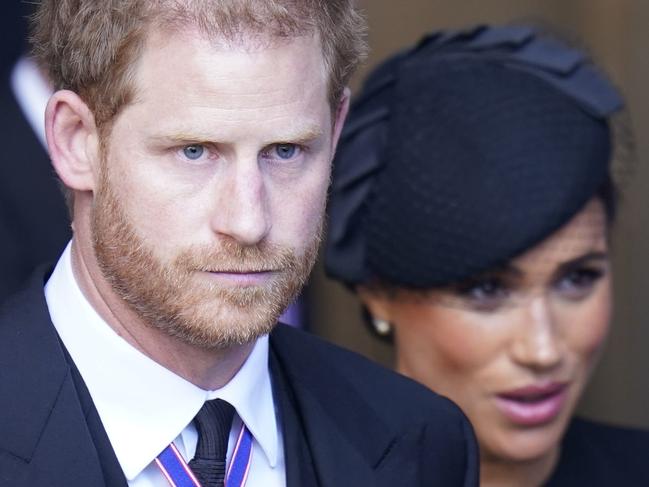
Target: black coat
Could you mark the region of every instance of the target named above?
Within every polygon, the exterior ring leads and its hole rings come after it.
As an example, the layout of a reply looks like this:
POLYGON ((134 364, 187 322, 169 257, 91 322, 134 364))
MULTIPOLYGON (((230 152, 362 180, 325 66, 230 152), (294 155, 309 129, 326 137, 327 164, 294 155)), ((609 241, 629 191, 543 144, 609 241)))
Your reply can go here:
MULTIPOLYGON (((281 325, 270 335, 270 369, 282 420, 288 487, 444 486, 477 486, 478 462, 475 440, 468 422, 456 406, 415 383, 349 352, 323 342, 303 332, 281 325)), ((41 275, 25 291, 7 301, 0 314, 0 487, 101 487, 126 487, 125 481, 92 402, 83 382, 60 342, 48 314, 41 275)))
POLYGON ((37 265, 55 260, 60 254, 70 237, 68 213, 55 175, 46 152, 24 116, 12 92, 8 72, 0 73, 0 178, 0 302, 15 291, 33 272, 37 265))
POLYGON ((561 456, 556 469, 546 487, 570 487, 577 486, 600 487, 634 487, 649 486, 649 432, 644 430, 616 427, 581 419, 574 419, 570 425, 562 443, 561 456))

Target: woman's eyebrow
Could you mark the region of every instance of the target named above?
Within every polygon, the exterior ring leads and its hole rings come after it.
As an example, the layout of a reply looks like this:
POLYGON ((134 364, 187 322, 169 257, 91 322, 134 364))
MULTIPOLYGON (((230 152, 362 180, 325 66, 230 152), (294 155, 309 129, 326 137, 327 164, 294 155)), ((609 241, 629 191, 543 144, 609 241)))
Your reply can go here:
POLYGON ((559 273, 567 271, 584 264, 589 263, 600 261, 608 261, 609 257, 608 252, 598 251, 593 251, 585 254, 576 258, 563 263, 557 268, 559 273))

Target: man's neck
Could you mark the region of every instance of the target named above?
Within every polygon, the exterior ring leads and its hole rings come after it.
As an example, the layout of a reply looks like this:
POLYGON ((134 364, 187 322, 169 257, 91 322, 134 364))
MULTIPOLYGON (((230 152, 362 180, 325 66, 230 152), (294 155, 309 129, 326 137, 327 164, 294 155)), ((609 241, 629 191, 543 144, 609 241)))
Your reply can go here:
POLYGON ((245 362, 254 347, 254 342, 226 349, 206 349, 193 346, 167 334, 149 325, 132 310, 112 289, 109 284, 101 277, 101 273, 92 256, 92 248, 83 246, 75 239, 72 244, 72 268, 75 279, 85 297, 99 315, 121 338, 156 362, 188 381, 205 390, 219 389, 229 382, 245 362))

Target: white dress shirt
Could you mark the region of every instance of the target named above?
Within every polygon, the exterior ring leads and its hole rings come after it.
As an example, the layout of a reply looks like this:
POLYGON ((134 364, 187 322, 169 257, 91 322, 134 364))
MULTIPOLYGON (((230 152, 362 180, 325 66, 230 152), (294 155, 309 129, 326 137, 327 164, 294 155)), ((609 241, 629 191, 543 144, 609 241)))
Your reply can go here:
POLYGON ((275 409, 268 365, 268 336, 259 338, 246 362, 228 384, 216 391, 205 391, 173 373, 136 349, 118 335, 96 312, 80 290, 73 274, 71 262, 71 248, 69 243, 45 287, 46 300, 53 323, 65 346, 75 363, 89 391, 121 467, 131 487, 169 487, 168 483, 153 460, 172 440, 187 462, 194 456, 197 440, 197 432, 191 421, 207 399, 221 398, 233 405, 236 411, 230 438, 227 458, 229 462, 242 420, 253 435, 253 454, 247 487, 272 487, 285 485, 285 468, 282 435, 275 409))

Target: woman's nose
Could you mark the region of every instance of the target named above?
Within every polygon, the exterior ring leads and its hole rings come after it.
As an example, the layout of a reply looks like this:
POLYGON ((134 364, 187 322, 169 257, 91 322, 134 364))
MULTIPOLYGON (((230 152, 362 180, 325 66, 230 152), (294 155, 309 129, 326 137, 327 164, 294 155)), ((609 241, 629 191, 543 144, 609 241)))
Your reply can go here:
POLYGON ((561 339, 557 332, 556 325, 547 295, 543 294, 532 298, 524 304, 517 334, 512 345, 512 354, 514 361, 523 366, 537 370, 548 370, 554 368, 561 362, 562 356, 561 339))

